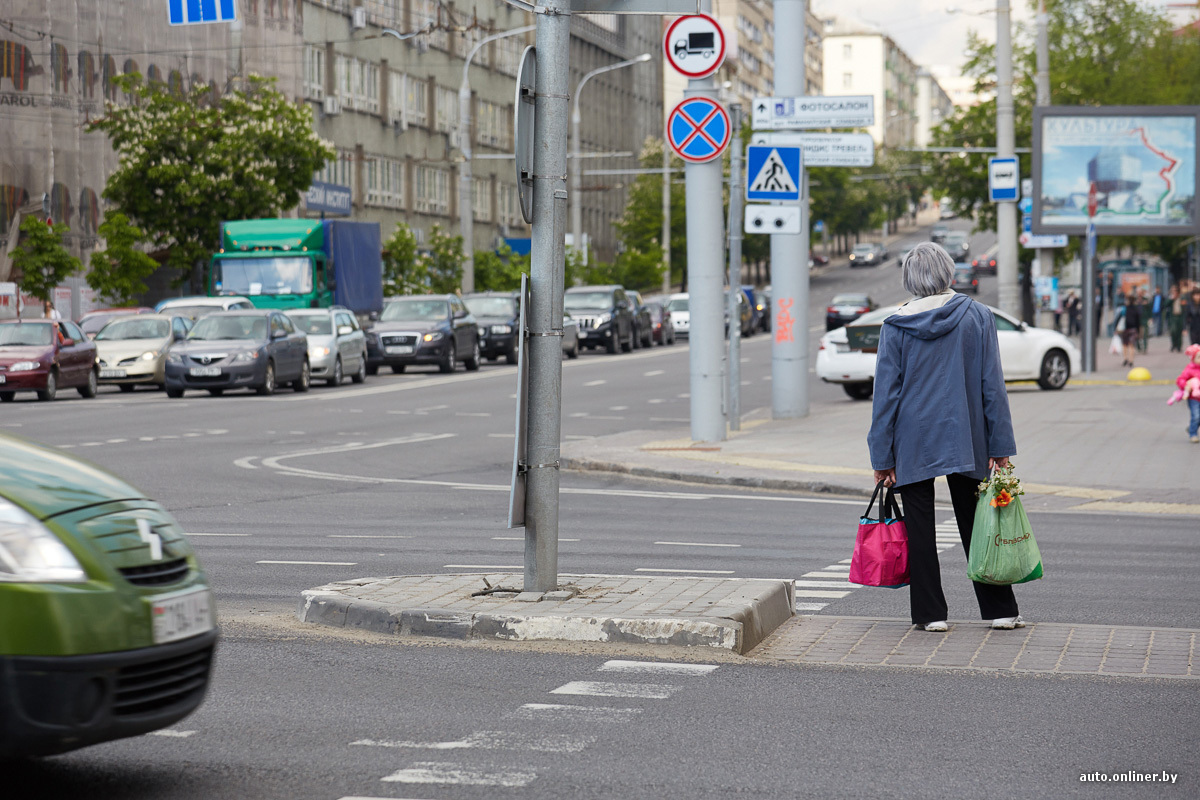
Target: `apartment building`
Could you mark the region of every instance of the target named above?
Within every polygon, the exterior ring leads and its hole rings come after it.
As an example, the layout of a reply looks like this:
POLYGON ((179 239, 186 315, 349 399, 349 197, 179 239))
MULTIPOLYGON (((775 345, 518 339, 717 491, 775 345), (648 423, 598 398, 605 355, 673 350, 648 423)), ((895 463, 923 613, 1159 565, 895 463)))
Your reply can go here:
POLYGON ((917 146, 924 147, 930 144, 933 130, 938 127, 953 114, 955 106, 950 96, 928 68, 921 68, 918 73, 917 86, 917 123, 914 142, 917 146))
POLYGON ((911 145, 917 142, 921 117, 918 101, 920 67, 885 33, 847 19, 833 18, 824 23, 824 94, 829 95, 872 95, 875 99, 875 124, 868 128, 876 143, 890 147, 911 145))

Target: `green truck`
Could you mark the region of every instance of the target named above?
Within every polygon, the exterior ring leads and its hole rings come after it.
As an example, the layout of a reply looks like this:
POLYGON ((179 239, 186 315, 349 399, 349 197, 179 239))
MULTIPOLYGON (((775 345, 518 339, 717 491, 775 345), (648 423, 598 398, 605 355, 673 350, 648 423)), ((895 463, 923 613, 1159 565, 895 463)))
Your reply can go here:
POLYGON ((208 292, 209 296, 244 296, 258 308, 324 308, 338 304, 364 316, 382 310, 382 262, 379 224, 338 220, 258 219, 226 222, 221 225, 222 247, 212 256, 208 292))

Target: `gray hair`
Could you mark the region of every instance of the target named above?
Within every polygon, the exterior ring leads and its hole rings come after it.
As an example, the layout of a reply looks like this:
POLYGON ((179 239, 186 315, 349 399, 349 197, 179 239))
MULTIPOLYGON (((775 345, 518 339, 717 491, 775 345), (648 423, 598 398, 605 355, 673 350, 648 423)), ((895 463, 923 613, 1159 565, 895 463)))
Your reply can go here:
POLYGON ((902 267, 902 284, 904 289, 917 297, 924 297, 941 293, 950 287, 954 274, 954 262, 945 249, 939 244, 932 242, 921 242, 912 248, 904 260, 902 267))

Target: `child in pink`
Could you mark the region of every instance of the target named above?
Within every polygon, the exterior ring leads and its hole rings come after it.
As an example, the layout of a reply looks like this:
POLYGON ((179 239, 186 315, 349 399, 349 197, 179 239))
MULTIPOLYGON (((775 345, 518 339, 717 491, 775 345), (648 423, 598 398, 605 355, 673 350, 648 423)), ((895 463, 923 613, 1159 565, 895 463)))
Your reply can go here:
POLYGON ((1191 416, 1188 431, 1189 440, 1193 443, 1200 443, 1200 344, 1192 344, 1185 351, 1189 361, 1176 380, 1177 390, 1168 402, 1169 405, 1186 398, 1191 416))

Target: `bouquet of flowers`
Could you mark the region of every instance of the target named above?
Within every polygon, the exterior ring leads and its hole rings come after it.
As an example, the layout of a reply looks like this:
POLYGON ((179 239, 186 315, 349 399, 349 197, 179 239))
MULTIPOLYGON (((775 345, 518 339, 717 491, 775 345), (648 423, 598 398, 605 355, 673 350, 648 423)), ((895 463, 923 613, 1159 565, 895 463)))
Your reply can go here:
POLYGON ((977 496, 985 495, 992 489, 991 507, 1004 508, 1011 504, 1014 498, 1024 494, 1020 481, 1014 474, 1014 464, 1010 461, 1007 467, 999 468, 992 473, 986 481, 980 483, 978 487, 977 496))

